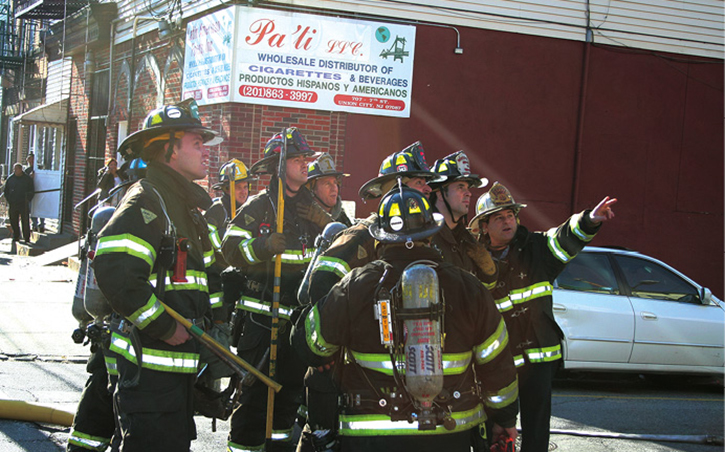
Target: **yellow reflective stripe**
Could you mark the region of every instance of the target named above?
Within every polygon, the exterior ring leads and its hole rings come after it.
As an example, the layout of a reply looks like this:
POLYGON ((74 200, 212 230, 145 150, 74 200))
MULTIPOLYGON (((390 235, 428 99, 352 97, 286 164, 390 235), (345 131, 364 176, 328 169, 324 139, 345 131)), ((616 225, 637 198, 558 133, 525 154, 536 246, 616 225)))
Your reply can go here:
POLYGON ((203 260, 205 268, 207 268, 211 266, 215 261, 215 252, 214 250, 210 250, 205 252, 204 253, 203 260))
POLYGON ((483 285, 487 290, 492 291, 496 287, 497 281, 492 281, 494 282, 488 283, 482 282, 483 285))
POLYGON ((319 356, 328 357, 335 353, 339 348, 338 346, 328 343, 323 337, 321 333, 321 329, 318 306, 314 305, 306 317, 305 322, 306 341, 309 348, 312 352, 319 356))
POLYGON ((122 253, 142 259, 152 268, 156 257, 156 251, 149 243, 131 234, 121 234, 112 236, 100 237, 97 244, 95 253, 97 257, 105 254, 122 253))
MULTIPOLYGON (((349 350, 356 363, 363 368, 375 371, 389 376, 393 376, 393 365, 391 360, 389 354, 364 353, 349 350)), ((470 364, 472 357, 472 352, 463 352, 459 353, 442 353, 442 363, 443 373, 445 376, 454 375, 459 375, 466 371, 470 364)), ((405 374, 405 362, 403 357, 398 363, 398 371, 405 374)))
POLYGON ((316 262, 314 269, 316 271, 326 271, 334 273, 341 278, 342 278, 350 272, 350 268, 348 264, 344 260, 332 257, 320 256, 316 262))
POLYGON ((509 298, 508 296, 507 296, 500 299, 495 300, 495 304, 496 304, 498 310, 502 313, 512 309, 513 308, 513 304, 509 298))
POLYGON ((525 361, 523 355, 515 355, 513 358, 515 367, 520 367, 524 365, 525 363, 525 361))
POLYGON ((518 377, 511 384, 494 393, 486 393, 484 396, 484 402, 489 408, 499 409, 509 405, 514 402, 515 402, 518 397, 518 377))
POLYGON ((595 236, 595 234, 589 234, 585 232, 581 229, 580 225, 583 220, 583 216, 581 212, 571 217, 569 224, 571 232, 581 240, 585 242, 590 242, 595 236))
POLYGON ((557 238, 556 233, 556 228, 553 228, 546 232, 546 234, 548 237, 548 248, 557 259, 564 263, 568 263, 573 257, 568 254, 563 248, 560 244, 557 238))
POLYGON ((213 309, 217 308, 222 307, 223 303, 223 292, 217 292, 210 294, 209 299, 210 297, 210 307, 213 309))
POLYGON ((84 449, 99 451, 103 451, 107 449, 111 442, 111 438, 107 438, 94 436, 78 431, 73 428, 69 434, 68 439, 68 444, 76 445, 84 449))
POLYGON ((164 309, 159 302, 154 293, 152 293, 148 301, 141 307, 128 316, 128 319, 139 328, 142 329, 146 327, 151 322, 160 316, 164 311, 164 309))
POLYGON ((547 362, 554 361, 561 358, 561 347, 559 343, 557 345, 549 347, 528 349, 524 350, 524 352, 529 361, 533 363, 540 362, 547 362))
MULTIPOLYGON (((165 290, 197 290, 208 294, 208 283, 206 271, 192 270, 187 269, 185 276, 187 282, 174 282, 170 279, 174 272, 168 271, 165 280, 165 290)), ((157 274, 151 274, 149 278, 150 283, 155 287, 157 282, 157 274)))
POLYGON ((113 375, 118 376, 117 359, 114 357, 104 356, 104 359, 107 372, 109 375, 113 375))
MULTIPOLYGON (((176 352, 164 350, 160 350, 143 347, 142 367, 154 370, 179 373, 196 373, 199 361, 199 354, 186 352, 176 352)), ((138 364, 136 354, 129 338, 120 335, 114 332, 111 338, 110 350, 119 354, 134 364, 138 364)))
POLYGON ((265 443, 258 446, 243 446, 229 441, 227 444, 227 452, 263 452, 265 449, 265 443))
POLYGON ((508 296, 509 300, 514 304, 520 304, 540 297, 553 295, 553 286, 548 281, 544 281, 523 288, 512 290, 508 296))
POLYGON ((209 223, 208 224, 209 234, 209 238, 215 250, 220 251, 221 249, 221 241, 219 236, 218 229, 213 225, 209 223))
POLYGON ((304 253, 302 250, 285 250, 281 255, 282 263, 291 264, 300 264, 309 263, 315 251, 315 248, 307 248, 304 253))
POLYGON ((293 428, 289 428, 291 429, 279 430, 272 430, 271 439, 274 441, 290 441, 292 438, 293 432, 293 428))
POLYGON ((501 319, 494 333, 480 345, 474 347, 473 351, 475 355, 477 364, 483 364, 492 360, 500 354, 504 350, 508 343, 508 335, 504 320, 501 319))
POLYGON ((447 434, 469 430, 487 419, 481 403, 474 408, 467 411, 450 413, 456 424, 454 430, 448 430, 442 425, 437 425, 434 430, 418 430, 418 424, 405 421, 391 421, 389 416, 379 414, 371 415, 356 415, 340 414, 340 427, 339 434, 343 436, 382 436, 405 435, 428 435, 447 434))
POLYGON ((249 264, 254 264, 262 262, 256 255, 256 253, 254 252, 252 244, 256 239, 249 238, 245 240, 241 241, 238 247, 242 255, 249 264))
POLYGON ((233 224, 231 224, 225 232, 224 237, 230 236, 233 237, 242 237, 247 239, 251 239, 253 237, 252 232, 238 227, 233 224))
MULTIPOLYGON (((252 297, 242 296, 235 307, 239 309, 271 316, 272 314, 272 305, 268 302, 264 302, 252 297)), ((279 307, 279 318, 289 320, 293 310, 285 306, 281 305, 279 307)))

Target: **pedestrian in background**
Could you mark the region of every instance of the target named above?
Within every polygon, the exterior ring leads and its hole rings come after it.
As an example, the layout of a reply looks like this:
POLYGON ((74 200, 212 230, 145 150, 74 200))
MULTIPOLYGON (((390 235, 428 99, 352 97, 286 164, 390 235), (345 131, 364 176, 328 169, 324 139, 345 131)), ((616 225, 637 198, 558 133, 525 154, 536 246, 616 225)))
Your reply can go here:
POLYGON ((30 233, 29 204, 34 195, 34 184, 33 179, 24 172, 21 162, 14 165, 14 173, 6 180, 3 190, 3 194, 9 206, 9 212, 10 224, 13 231, 13 242, 19 242, 21 235, 21 227, 22 229, 22 236, 25 243, 30 243, 30 233))
MULTIPOLYGON (((35 163, 35 156, 33 152, 30 152, 26 158, 27 165, 24 169, 25 174, 31 177, 35 183, 35 176, 36 172, 35 163)), ((32 230, 39 232, 44 232, 45 224, 45 219, 33 216, 31 216, 31 226, 32 230)), ((32 210, 29 205, 29 212, 32 210)))

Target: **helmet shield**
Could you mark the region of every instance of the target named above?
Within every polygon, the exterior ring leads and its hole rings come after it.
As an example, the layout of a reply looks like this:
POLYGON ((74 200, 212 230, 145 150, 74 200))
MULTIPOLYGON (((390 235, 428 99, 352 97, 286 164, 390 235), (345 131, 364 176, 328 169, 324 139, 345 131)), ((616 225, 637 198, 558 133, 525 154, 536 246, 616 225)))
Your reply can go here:
POLYGON ((369 230, 372 236, 380 242, 389 243, 402 243, 415 241, 432 236, 439 231, 443 224, 444 218, 441 214, 433 212, 430 203, 420 191, 404 186, 400 186, 392 190, 384 196, 380 203, 376 222, 369 226, 369 230))
MULTIPOLYGON (((271 138, 267 143, 263 151, 263 158, 252 165, 249 171, 254 174, 269 174, 274 172, 279 162, 279 156, 284 142, 284 138, 280 132, 271 138)), ((287 144, 286 157, 289 158, 300 156, 313 157, 319 154, 312 150, 304 137, 296 128, 292 127, 285 130, 287 144)))
POLYGON ((464 151, 458 151, 434 162, 432 172, 443 179, 438 182, 430 183, 432 190, 437 190, 450 183, 457 181, 464 181, 469 183, 470 188, 482 188, 488 184, 488 180, 470 172, 470 162, 464 151))
POLYGON ((441 180, 440 176, 432 173, 425 159, 424 150, 420 141, 410 145, 401 151, 393 153, 384 159, 380 167, 378 177, 372 179, 363 185, 359 191, 359 195, 365 200, 374 199, 383 195, 383 186, 387 183, 400 177, 422 177, 428 180, 429 182, 441 180))
POLYGON ((167 141, 171 139, 172 134, 178 131, 183 132, 192 132, 201 135, 205 145, 210 146, 220 144, 223 140, 216 131, 203 126, 198 111, 198 106, 193 99, 188 99, 176 104, 164 106, 151 111, 144 120, 141 129, 126 137, 119 147, 118 151, 125 160, 131 160, 140 156, 146 146, 157 141, 167 141))
POLYGON ((476 214, 469 224, 469 229, 478 230, 478 220, 485 219, 492 214, 505 209, 512 209, 516 215, 527 205, 516 203, 508 188, 495 181, 490 190, 482 195, 476 202, 476 214))

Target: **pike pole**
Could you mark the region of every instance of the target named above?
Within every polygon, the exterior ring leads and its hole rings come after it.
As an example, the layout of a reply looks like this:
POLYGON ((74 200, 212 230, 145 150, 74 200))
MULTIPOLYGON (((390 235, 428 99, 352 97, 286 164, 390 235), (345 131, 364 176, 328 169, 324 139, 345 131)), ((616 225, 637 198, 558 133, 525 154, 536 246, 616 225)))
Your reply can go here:
MULTIPOLYGON (((275 257, 273 298, 272 303, 271 335, 270 342, 270 355, 269 378, 273 379, 276 373, 279 319, 279 311, 281 284, 281 272, 282 254, 278 253, 275 257)), ((278 167, 278 190, 276 228, 277 233, 283 233, 284 211, 285 177, 287 145, 287 130, 285 127, 282 132, 282 145, 280 151, 278 167)), ((267 401, 266 438, 267 450, 271 444, 272 438, 274 407, 275 391, 269 386, 267 401)))
POLYGON ((158 301, 168 313, 173 318, 180 323, 196 338, 205 346, 222 359, 226 364, 233 368, 235 364, 252 374, 268 386, 272 393, 279 392, 282 386, 250 364, 243 360, 220 344, 200 328, 192 323, 187 319, 160 300, 158 301))

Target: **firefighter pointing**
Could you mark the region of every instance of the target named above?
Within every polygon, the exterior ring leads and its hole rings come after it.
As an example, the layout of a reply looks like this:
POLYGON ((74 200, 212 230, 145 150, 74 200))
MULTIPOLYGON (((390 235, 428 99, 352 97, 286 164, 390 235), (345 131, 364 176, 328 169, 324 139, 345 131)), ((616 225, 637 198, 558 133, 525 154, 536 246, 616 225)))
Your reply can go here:
POLYGON ((517 384, 516 373, 507 344, 508 336, 504 323, 489 294, 473 275, 442 260, 439 252, 429 246, 431 236, 439 231, 444 221, 440 214, 434 213, 422 192, 400 185, 383 197, 369 233, 377 240, 380 259, 353 270, 331 289, 329 294, 307 310, 298 320, 292 339, 295 348, 311 366, 325 365, 342 347, 347 351, 341 379, 342 404, 339 419, 339 440, 343 451, 470 451, 471 430, 484 421, 488 411, 494 422, 515 438, 517 384))
POLYGON ((141 130, 128 136, 118 150, 127 159, 140 155, 148 163, 146 179, 131 187, 109 222, 100 232, 94 262, 98 285, 113 308, 121 317, 112 334, 110 350, 119 355, 117 366, 119 379, 114 396, 114 405, 120 428, 120 451, 154 450, 188 451, 196 432, 193 417, 193 387, 200 360, 199 344, 159 301, 198 325, 202 325, 205 318, 223 321, 219 275, 210 270, 214 254, 207 225, 198 210, 209 208, 211 200, 205 190, 191 181, 207 176, 208 146, 220 143, 217 133, 202 125, 195 101, 187 100, 175 105, 168 105, 153 111, 146 117, 141 130))
POLYGON ((615 217, 611 207, 618 200, 605 197, 593 210, 586 210, 571 217, 561 225, 546 232, 531 232, 519 223, 518 213, 527 205, 517 203, 507 188, 495 182, 490 190, 478 199, 475 216, 470 225, 473 231, 488 248, 496 261, 499 269, 498 282, 493 292, 498 309, 502 313, 510 334, 509 345, 518 370, 520 386, 520 405, 522 432, 522 452, 548 452, 552 381, 561 358, 561 340, 563 334, 555 321, 552 308, 552 283, 579 251, 592 240, 604 222, 615 217))

